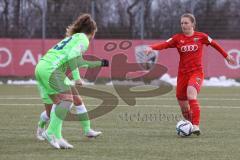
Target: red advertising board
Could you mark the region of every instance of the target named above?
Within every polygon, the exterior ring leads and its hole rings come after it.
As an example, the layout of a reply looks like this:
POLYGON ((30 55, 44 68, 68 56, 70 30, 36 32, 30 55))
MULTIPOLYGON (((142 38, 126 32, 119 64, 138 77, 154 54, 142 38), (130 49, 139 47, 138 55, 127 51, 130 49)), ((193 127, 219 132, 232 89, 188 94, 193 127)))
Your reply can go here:
MULTIPOLYGON (((51 47, 59 41, 57 40, 21 39, 0 39, 0 77, 9 76, 34 76, 34 69, 38 61, 43 54, 51 47)), ((111 61, 117 62, 119 57, 126 58, 126 63, 139 63, 142 55, 137 52, 142 52, 142 46, 144 45, 151 44, 156 42, 160 42, 160 40, 96 40, 92 41, 88 51, 86 54, 95 56, 99 58, 103 58, 107 59, 111 61)), ((220 54, 214 49, 210 47, 205 47, 203 61, 204 63, 205 77, 221 76, 223 75, 230 78, 240 78, 240 40, 217 40, 220 45, 230 54, 233 55, 237 62, 237 64, 233 65, 228 65, 220 54)), ((168 69, 167 73, 174 77, 177 75, 179 57, 178 53, 176 49, 168 49, 160 51, 154 63, 160 64, 164 66, 168 69)), ((102 68, 97 77, 111 77, 113 68, 109 67, 107 68, 102 68)), ((122 69, 123 70, 127 70, 128 65, 119 63, 114 70, 120 73, 122 69)), ((140 64, 138 69, 144 71, 144 69, 140 64)), ((113 75, 117 75, 116 73, 113 75)))

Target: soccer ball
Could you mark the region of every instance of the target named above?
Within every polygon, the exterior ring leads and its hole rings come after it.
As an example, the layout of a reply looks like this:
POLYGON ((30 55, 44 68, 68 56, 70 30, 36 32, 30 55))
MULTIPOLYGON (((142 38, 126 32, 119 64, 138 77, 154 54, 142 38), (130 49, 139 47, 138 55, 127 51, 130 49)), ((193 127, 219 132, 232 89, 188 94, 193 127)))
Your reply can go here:
POLYGON ((182 137, 190 136, 192 132, 193 126, 191 122, 187 120, 182 120, 178 122, 176 126, 176 130, 178 135, 182 137))

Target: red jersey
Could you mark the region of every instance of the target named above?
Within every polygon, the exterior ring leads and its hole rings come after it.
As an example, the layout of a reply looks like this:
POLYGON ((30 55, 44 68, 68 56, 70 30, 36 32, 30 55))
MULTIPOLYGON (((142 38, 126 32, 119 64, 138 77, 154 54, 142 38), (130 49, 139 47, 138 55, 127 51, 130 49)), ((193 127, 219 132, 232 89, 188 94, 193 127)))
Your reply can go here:
POLYGON ((179 67, 178 72, 181 73, 186 73, 191 72, 197 70, 203 71, 202 57, 203 53, 203 45, 210 45, 220 52, 225 58, 227 57, 227 53, 215 42, 206 34, 201 32, 193 32, 195 33, 191 36, 187 36, 182 33, 174 35, 174 36, 163 43, 154 44, 150 46, 152 49, 156 50, 160 50, 170 48, 177 48, 178 52, 180 56, 179 67))

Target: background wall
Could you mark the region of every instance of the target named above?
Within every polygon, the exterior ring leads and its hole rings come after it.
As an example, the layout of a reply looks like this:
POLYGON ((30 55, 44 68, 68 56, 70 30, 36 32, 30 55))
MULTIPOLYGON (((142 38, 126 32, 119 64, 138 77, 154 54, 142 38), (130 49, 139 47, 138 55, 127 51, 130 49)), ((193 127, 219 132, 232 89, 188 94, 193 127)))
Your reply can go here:
MULTIPOLYGON (((96 21, 98 26, 98 30, 95 41, 90 48, 88 53, 103 58, 107 58, 111 60, 114 55, 120 53, 126 54, 129 61, 136 62, 136 53, 135 51, 137 46, 167 39, 181 30, 179 22, 181 14, 188 12, 192 13, 196 16, 197 22, 197 30, 207 33, 214 39, 219 41, 223 48, 234 56, 237 62, 235 66, 227 66, 222 58, 214 49, 206 48, 204 59, 206 77, 226 75, 228 77, 240 78, 240 27, 240 0, 139 0, 44 0, 0 0, 0 76, 33 76, 34 68, 41 54, 42 55, 60 39, 64 38, 65 28, 82 13, 89 13, 96 21), (105 51, 103 46, 109 43, 120 43, 124 40, 129 41, 132 46, 124 50, 116 49, 110 53, 105 51)), ((176 50, 169 50, 160 52, 165 54, 159 54, 157 62, 166 66, 170 75, 175 76, 177 72, 178 56, 176 50)), ((100 72, 101 76, 109 76, 106 69, 100 72)))
MULTIPOLYGON (((124 78, 122 74, 125 71, 131 71, 135 66, 129 67, 126 63, 135 63, 139 72, 135 76, 142 74, 142 72, 148 71, 146 67, 144 69, 145 61, 149 58, 144 56, 143 49, 144 45, 161 41, 159 40, 113 40, 95 40, 92 42, 86 55, 90 55, 99 58, 109 59, 111 63, 110 67, 99 70, 98 77, 111 78, 124 78), (124 60, 124 56, 126 56, 126 60, 124 60)), ((32 40, 24 39, 0 39, 1 48, 0 49, 0 76, 27 76, 34 77, 34 69, 40 57, 59 40, 48 39, 43 41, 36 39, 32 40)), ((203 60, 205 73, 205 77, 224 76, 231 78, 240 78, 240 64, 232 65, 228 65, 220 54, 214 49, 210 47, 205 47, 203 60)), ((177 72, 179 57, 176 49, 169 49, 160 51, 155 62, 164 66, 168 69, 167 73, 172 77, 176 77, 177 72)), ((240 56, 240 40, 222 40, 218 41, 222 47, 226 49, 226 51, 237 59, 239 64, 240 56)), ((160 71, 156 71, 152 76, 158 75, 160 71)), ((147 65, 151 65, 152 61, 147 61, 147 65)), ((154 68, 151 68, 150 72, 154 72, 154 68)), ((95 72, 99 69, 96 69, 91 72, 95 72)), ((83 73, 84 69, 81 69, 83 73)))

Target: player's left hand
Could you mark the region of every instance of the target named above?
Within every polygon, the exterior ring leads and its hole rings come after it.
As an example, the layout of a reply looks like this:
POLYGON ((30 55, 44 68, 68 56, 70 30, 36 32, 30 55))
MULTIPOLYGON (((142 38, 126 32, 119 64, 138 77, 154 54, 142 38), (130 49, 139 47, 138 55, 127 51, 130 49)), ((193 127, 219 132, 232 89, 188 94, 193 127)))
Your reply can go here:
POLYGON ((236 64, 236 62, 232 56, 230 55, 229 55, 225 58, 226 60, 229 64, 236 64))
POLYGON ((101 62, 101 66, 104 67, 108 67, 109 65, 109 61, 105 59, 102 59, 101 62))

